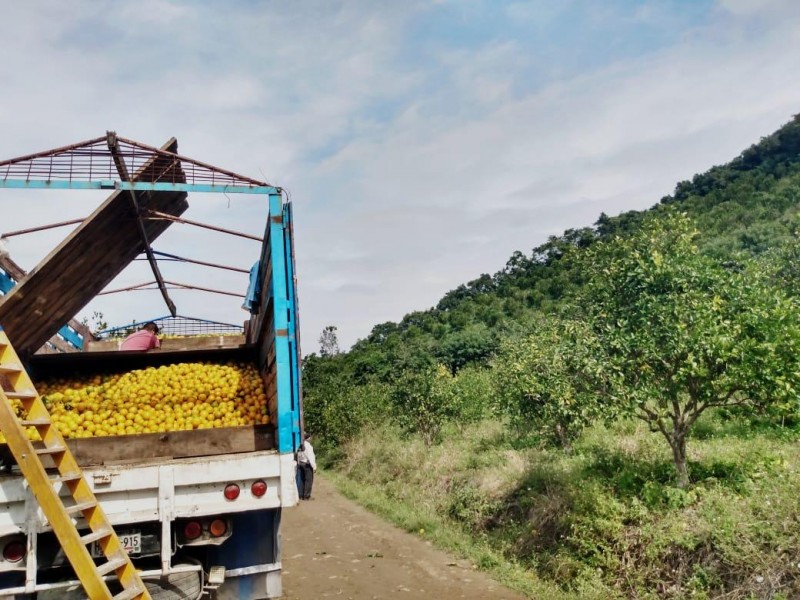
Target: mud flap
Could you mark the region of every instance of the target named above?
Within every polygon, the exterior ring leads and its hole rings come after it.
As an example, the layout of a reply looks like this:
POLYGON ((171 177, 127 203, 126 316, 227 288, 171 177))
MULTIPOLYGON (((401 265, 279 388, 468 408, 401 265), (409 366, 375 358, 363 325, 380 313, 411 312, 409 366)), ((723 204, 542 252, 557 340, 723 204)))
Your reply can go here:
POLYGON ((280 508, 261 511, 235 514, 231 515, 233 535, 222 546, 209 548, 208 562, 213 565, 224 565, 226 569, 226 581, 217 591, 217 600, 259 600, 281 596, 280 570, 273 568, 280 560, 279 536, 280 508))

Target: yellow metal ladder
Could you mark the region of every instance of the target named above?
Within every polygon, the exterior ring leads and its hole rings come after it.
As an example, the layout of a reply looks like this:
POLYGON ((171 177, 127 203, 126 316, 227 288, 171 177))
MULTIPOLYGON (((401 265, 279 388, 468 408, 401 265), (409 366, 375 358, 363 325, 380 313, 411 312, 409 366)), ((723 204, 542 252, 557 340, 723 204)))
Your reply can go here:
POLYGON ((85 478, 83 473, 50 416, 4 331, 0 327, 0 374, 11 389, 5 392, 0 384, 0 430, 4 436, 10 450, 87 594, 91 600, 147 600, 151 598, 135 568, 85 478), (25 427, 36 427, 42 440, 43 447, 35 449, 27 437, 25 427), (116 575, 124 591, 115 595, 110 592, 105 579, 113 571, 116 575), (97 566, 87 547, 97 542, 107 561, 97 566), (45 455, 50 456, 58 472, 57 476, 49 476, 41 459, 45 455), (66 507, 57 490, 58 485, 66 486, 74 502, 66 507), (92 532, 81 536, 73 520, 82 516, 92 532), (18 400, 21 405, 22 418, 18 418, 12 400, 18 400))

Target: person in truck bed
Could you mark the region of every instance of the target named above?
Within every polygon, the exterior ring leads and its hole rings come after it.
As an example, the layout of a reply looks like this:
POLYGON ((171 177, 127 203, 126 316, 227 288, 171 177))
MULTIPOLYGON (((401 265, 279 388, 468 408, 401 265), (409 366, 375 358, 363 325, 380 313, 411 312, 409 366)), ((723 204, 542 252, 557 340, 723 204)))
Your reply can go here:
POLYGON ((121 344, 120 350, 127 351, 145 351, 156 348, 160 348, 160 341, 157 335, 159 330, 157 325, 152 322, 148 322, 138 331, 128 336, 121 344))

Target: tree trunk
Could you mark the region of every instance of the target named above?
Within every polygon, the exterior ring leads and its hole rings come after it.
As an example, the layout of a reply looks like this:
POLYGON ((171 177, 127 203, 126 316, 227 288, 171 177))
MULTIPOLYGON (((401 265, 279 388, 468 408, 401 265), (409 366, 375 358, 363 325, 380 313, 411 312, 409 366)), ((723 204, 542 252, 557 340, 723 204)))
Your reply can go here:
POLYGON ((568 428, 557 422, 555 425, 555 434, 559 444, 564 451, 568 455, 572 453, 572 443, 569 434, 568 428))
POLYGON ((672 432, 668 439, 673 455, 673 459, 677 474, 677 484, 679 488, 686 488, 690 484, 686 453, 686 432, 680 429, 672 432))

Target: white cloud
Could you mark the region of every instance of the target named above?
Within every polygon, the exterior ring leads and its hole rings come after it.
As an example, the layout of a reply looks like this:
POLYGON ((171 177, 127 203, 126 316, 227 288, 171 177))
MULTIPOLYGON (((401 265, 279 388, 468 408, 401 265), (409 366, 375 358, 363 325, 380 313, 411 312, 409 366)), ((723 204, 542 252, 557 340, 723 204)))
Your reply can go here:
MULTIPOLYGON (((417 25, 447 3, 235 3, 228 5, 151 0, 151 6, 62 2, 10 3, 0 24, 4 94, 0 107, 0 157, 6 158, 100 135, 107 129, 155 145, 175 134, 185 155, 288 187, 294 200, 304 349, 311 352, 324 325, 337 324, 344 346, 367 334, 373 325, 434 304, 445 292, 483 272, 497 272, 515 249, 526 251, 567 228, 591 224, 602 211, 611 214, 652 205, 679 180, 729 159, 796 113, 800 84, 792 75, 800 59, 794 2, 721 0, 707 23, 676 36, 668 46, 609 62, 597 61, 573 77, 536 54, 536 40, 506 37, 502 31, 477 45, 467 39, 421 44, 417 25)), ((33 195, 0 190, 0 232, 85 215, 103 195, 55 194, 33 195)), ((258 245, 212 234, 197 239, 187 227, 173 226, 156 245, 158 250, 248 268, 258 245)), ((189 217, 260 235, 265 225, 262 199, 192 196, 189 217)), ((91 304, 114 324, 163 313, 156 291, 101 298, 91 304)), ((174 292, 181 311, 229 322, 245 318, 235 299, 174 292)), ((29 268, 55 244, 62 232, 12 239, 11 254, 29 268)), ((508 9, 519 25, 528 19, 535 31, 546 31, 558 15, 542 11, 550 4, 521 2, 508 9)), ((192 283, 210 275, 165 263, 165 275, 192 283)), ((650 1, 632 18, 658 24, 665 9, 650 1)), ((244 288, 238 277, 213 271, 209 287, 244 288)), ((148 279, 147 266, 140 263, 119 279, 119 286, 148 279)), ((481 3, 458 4, 463 21, 473 17, 481 3)), ((607 10, 596 18, 613 23, 607 10)))
POLYGON ((785 17, 787 11, 797 10, 797 3, 793 0, 718 0, 720 7, 725 10, 737 16, 748 17, 759 14, 765 14, 785 17))

